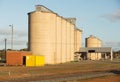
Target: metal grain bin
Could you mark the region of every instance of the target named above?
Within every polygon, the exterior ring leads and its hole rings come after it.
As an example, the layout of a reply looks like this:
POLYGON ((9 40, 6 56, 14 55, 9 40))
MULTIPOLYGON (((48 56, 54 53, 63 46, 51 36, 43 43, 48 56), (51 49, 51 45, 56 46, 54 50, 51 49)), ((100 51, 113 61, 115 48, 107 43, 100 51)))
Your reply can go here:
MULTIPOLYGON (((101 47, 101 40, 96 37, 92 35, 91 35, 87 38, 86 39, 86 47, 101 47)), ((88 53, 87 56, 88 59, 95 60, 100 60, 102 58, 101 53, 88 53)))
POLYGON ((86 47, 101 47, 101 40, 96 37, 92 35, 91 35, 87 38, 86 39, 86 47))

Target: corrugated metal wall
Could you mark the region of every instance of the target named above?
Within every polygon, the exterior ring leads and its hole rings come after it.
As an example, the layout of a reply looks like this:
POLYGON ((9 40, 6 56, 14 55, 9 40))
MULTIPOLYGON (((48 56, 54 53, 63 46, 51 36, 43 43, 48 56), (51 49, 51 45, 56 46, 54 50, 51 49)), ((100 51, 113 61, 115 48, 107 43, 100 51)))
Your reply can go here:
MULTIPOLYGON (((101 47, 101 40, 100 40, 96 37, 91 35, 91 37, 90 35, 87 39, 86 37, 86 47, 101 47)), ((95 60, 100 60, 102 58, 101 53, 88 53, 87 56, 88 59, 95 60)))

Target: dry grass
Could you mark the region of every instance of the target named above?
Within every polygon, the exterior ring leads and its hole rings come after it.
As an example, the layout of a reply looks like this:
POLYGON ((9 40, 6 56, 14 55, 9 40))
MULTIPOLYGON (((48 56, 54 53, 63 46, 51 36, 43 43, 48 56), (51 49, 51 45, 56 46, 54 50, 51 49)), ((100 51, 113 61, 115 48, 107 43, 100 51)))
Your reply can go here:
POLYGON ((37 76, 52 75, 58 75, 56 74, 60 75, 64 74, 77 73, 97 72, 104 71, 116 70, 120 70, 120 62, 119 60, 109 61, 111 60, 106 60, 102 61, 104 60, 98 61, 91 61, 87 60, 87 61, 74 62, 62 64, 56 65, 47 65, 43 67, 33 67, 17 66, 6 66, 0 67, 0 80, 3 80, 13 78, 21 78, 26 77, 37 76))

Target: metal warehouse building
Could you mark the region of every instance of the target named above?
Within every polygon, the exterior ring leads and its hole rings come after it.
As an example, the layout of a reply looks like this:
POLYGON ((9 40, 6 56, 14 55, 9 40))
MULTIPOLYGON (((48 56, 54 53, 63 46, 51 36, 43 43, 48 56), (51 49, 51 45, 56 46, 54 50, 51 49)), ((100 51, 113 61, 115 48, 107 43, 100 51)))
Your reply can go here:
POLYGON ((44 6, 40 5, 37 5, 35 11, 28 13, 28 29, 29 35, 28 33, 29 39, 28 41, 29 45, 29 49, 33 54, 38 55, 43 55, 45 58, 45 64, 56 64, 63 63, 67 62, 74 61, 74 52, 78 51, 81 47, 82 42, 81 38, 82 36, 82 32, 81 30, 76 28, 76 19, 74 18, 65 18, 52 11, 44 6))

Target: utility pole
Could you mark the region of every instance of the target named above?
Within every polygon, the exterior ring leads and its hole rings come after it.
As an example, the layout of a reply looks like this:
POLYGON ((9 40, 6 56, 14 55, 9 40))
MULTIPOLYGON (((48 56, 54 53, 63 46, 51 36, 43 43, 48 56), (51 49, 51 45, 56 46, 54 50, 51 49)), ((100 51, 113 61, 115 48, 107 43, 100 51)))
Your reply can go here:
POLYGON ((11 50, 13 50, 13 24, 8 26, 12 27, 11 28, 11 50))
POLYGON ((6 55, 7 43, 7 39, 5 37, 5 63, 6 61, 6 55))

